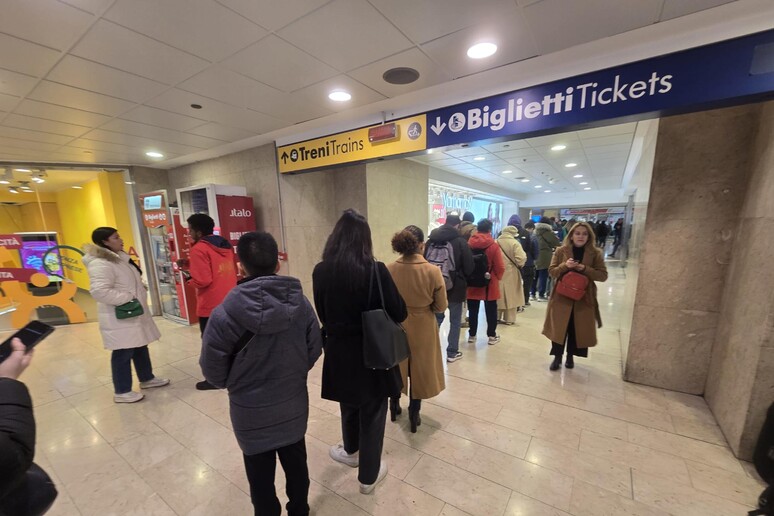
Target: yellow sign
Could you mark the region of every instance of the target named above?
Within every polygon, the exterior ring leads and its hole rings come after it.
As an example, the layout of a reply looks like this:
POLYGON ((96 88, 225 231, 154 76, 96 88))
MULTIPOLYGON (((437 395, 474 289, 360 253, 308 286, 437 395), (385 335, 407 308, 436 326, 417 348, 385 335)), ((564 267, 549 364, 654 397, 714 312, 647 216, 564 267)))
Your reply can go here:
POLYGON ((284 146, 277 148, 277 154, 280 173, 287 173, 361 161, 388 156, 419 151, 426 149, 426 115, 422 115, 393 121, 397 126, 396 137, 384 142, 369 142, 369 129, 380 126, 377 125, 284 146))

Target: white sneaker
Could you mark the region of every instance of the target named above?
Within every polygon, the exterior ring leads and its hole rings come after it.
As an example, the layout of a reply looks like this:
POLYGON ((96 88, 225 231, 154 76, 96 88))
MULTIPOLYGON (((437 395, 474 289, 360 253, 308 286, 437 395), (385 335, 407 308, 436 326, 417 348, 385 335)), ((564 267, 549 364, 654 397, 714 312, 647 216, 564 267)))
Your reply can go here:
POLYGON ((144 395, 141 393, 133 391, 128 392, 120 394, 114 394, 114 403, 134 403, 139 401, 143 399, 144 395))
POLYGON ((388 470, 386 462, 382 461, 380 464, 380 467, 376 481, 372 484, 360 484, 360 494, 368 494, 372 493, 376 485, 386 477, 388 470))
POLYGON ((448 363, 452 363, 457 361, 461 359, 464 355, 459 351, 450 356, 447 356, 447 359, 446 359, 448 363))
POLYGON ((345 450, 342 444, 338 444, 330 447, 329 453, 330 457, 335 461, 336 461, 341 463, 356 469, 359 465, 359 456, 358 451, 352 454, 348 454, 345 450))
POLYGON ((500 342, 500 337, 501 336, 497 335, 496 336, 488 338, 488 344, 490 345, 494 345, 500 342))
POLYGON ((468 340, 466 341, 470 344, 475 344, 477 340, 477 337, 475 336, 469 336, 468 340))
POLYGON ((143 389, 161 387, 168 385, 171 381, 168 379, 155 377, 147 382, 140 382, 140 387, 143 389))

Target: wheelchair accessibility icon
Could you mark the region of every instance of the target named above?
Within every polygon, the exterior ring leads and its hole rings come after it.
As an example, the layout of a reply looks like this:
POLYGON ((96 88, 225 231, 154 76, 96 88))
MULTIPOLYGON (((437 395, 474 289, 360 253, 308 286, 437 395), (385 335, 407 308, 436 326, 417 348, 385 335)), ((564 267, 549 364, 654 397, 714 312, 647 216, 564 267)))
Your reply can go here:
POLYGON ((420 137, 422 133, 422 129, 421 124, 417 122, 412 122, 409 126, 407 133, 408 137, 412 140, 416 140, 420 137))

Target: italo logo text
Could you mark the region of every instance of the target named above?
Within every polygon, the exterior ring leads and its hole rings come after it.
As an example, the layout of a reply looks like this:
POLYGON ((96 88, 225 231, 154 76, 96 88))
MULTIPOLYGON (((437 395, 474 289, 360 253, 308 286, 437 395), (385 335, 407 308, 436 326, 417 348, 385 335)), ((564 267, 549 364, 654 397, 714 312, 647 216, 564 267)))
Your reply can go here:
POLYGON ((252 216, 252 211, 248 209, 237 209, 235 208, 231 210, 230 215, 232 217, 239 217, 244 218, 252 216))
POLYGON ((541 100, 527 102, 521 97, 516 96, 508 99, 506 107, 493 110, 487 104, 480 108, 471 108, 464 112, 456 112, 449 117, 447 122, 438 117, 430 129, 439 136, 447 126, 450 131, 456 133, 466 129, 470 131, 485 127, 493 131, 498 131, 504 128, 507 124, 535 118, 612 104, 667 93, 672 90, 672 75, 661 75, 654 71, 648 79, 632 82, 622 82, 620 75, 616 75, 612 84, 602 85, 596 82, 590 82, 567 88, 563 91, 544 96, 541 100))

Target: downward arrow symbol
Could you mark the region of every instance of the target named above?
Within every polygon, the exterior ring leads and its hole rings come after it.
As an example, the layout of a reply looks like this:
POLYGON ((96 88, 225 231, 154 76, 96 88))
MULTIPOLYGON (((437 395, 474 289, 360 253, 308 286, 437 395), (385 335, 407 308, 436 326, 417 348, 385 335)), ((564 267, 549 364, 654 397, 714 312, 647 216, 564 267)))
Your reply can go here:
POLYGON ((440 135, 443 130, 445 129, 446 125, 446 123, 441 123, 441 119, 440 117, 436 117, 436 123, 430 127, 433 132, 437 135, 440 135))

